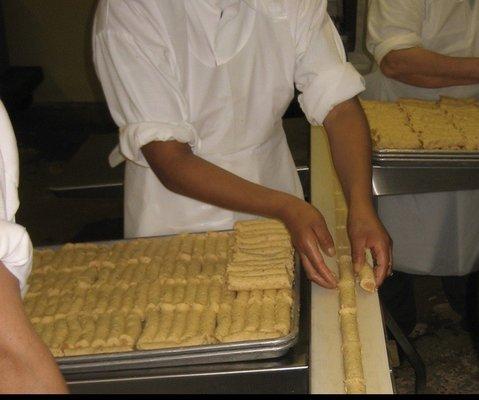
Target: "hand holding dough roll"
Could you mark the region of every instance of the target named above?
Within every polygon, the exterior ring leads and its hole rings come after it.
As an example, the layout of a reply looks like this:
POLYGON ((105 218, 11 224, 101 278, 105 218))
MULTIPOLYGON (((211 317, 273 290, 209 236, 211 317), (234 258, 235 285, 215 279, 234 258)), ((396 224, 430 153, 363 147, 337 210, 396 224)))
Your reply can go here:
POLYGON ((371 253, 368 248, 366 251, 366 261, 359 272, 360 284, 361 288, 362 288, 366 291, 370 292, 374 292, 376 288, 376 284, 374 272, 372 266, 372 258, 371 253))

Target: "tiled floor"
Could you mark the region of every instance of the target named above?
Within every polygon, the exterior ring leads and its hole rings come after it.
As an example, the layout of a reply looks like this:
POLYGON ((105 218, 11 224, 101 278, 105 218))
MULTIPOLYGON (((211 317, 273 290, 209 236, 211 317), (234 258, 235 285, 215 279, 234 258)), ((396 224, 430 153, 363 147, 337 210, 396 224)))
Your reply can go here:
MULTIPOLYGON (((479 355, 477 351, 477 337, 475 338, 461 327, 459 315, 455 313, 449 305, 442 291, 440 279, 436 277, 416 277, 415 288, 418 311, 418 320, 427 323, 428 327, 426 334, 418 338, 413 343, 423 359, 427 369, 428 384, 426 393, 449 394, 470 394, 479 393, 479 355)), ((414 372, 408 362, 403 362, 401 366, 394 371, 397 385, 397 392, 403 394, 414 393, 414 372)))

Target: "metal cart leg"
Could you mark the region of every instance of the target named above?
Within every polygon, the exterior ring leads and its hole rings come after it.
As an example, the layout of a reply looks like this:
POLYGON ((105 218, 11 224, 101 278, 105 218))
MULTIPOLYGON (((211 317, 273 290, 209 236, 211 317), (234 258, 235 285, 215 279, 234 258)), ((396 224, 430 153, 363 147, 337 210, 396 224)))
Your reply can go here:
POLYGON ((385 324, 400 347, 404 352, 408 360, 412 366, 415 372, 415 394, 421 394, 426 393, 426 367, 421 357, 407 337, 402 331, 383 304, 382 309, 385 320, 385 324))

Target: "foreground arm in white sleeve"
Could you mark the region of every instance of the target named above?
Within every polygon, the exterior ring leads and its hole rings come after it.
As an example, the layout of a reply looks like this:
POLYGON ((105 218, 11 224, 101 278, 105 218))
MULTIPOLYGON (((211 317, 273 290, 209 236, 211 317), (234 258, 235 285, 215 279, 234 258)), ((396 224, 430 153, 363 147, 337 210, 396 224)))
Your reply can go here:
POLYGON ((367 45, 368 49, 373 55, 385 76, 413 86, 428 88, 436 88, 475 84, 479 84, 479 57, 453 57, 440 54, 422 47, 420 34, 424 17, 425 7, 424 1, 410 0, 399 1, 377 0, 371 0, 368 15, 368 24, 367 45))
POLYGON ((35 331, 24 311, 21 293, 25 292, 27 279, 30 271, 32 258, 32 245, 26 229, 15 223, 15 216, 18 206, 18 156, 16 146, 15 137, 6 111, 0 101, 0 393, 67 393, 66 385, 50 352, 35 331))

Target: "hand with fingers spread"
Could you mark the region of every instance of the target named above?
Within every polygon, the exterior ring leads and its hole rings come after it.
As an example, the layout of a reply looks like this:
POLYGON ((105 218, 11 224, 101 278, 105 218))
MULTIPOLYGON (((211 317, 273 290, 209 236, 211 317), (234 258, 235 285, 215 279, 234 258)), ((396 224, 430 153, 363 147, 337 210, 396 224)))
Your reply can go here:
POLYGON ((308 278, 314 282, 326 288, 335 288, 337 285, 337 280, 334 274, 325 264, 321 251, 330 256, 334 256, 335 252, 333 240, 322 215, 316 208, 304 201, 295 198, 283 207, 281 214, 281 218, 289 230, 292 238, 293 243, 300 256, 308 278))
POLYGON ((376 286, 380 287, 386 277, 392 274, 392 241, 373 208, 372 207, 360 208, 352 205, 349 211, 348 222, 348 232, 351 244, 353 266, 357 274, 365 262, 365 249, 370 249, 375 262, 375 274, 376 286))

